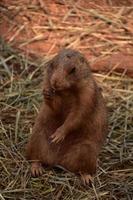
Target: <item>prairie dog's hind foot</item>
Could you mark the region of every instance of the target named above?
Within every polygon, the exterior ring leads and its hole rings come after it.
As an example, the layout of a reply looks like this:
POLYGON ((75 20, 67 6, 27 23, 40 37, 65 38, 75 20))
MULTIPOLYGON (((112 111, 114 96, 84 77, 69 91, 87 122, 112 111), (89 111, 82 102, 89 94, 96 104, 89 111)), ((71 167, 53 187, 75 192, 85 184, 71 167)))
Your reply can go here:
POLYGON ((31 165, 31 173, 33 177, 37 177, 42 175, 43 173, 43 168, 40 162, 32 162, 31 165))
POLYGON ((92 176, 88 174, 84 174, 80 173, 81 179, 81 180, 84 186, 85 185, 86 186, 87 185, 91 185, 93 182, 94 181, 92 176))

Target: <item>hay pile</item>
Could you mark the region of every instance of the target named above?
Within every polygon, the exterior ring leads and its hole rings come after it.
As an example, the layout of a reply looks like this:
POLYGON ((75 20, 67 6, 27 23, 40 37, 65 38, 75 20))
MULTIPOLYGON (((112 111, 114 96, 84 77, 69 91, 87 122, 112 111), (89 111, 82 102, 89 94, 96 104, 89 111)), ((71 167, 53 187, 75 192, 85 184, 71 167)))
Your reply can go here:
POLYGON ((27 139, 31 133, 35 117, 38 111, 39 105, 42 100, 40 85, 42 78, 43 63, 40 64, 30 61, 20 54, 17 53, 3 42, 1 41, 0 71, 0 118, 1 116, 0 127, 0 188, 1 192, 0 197, 2 200, 7 199, 19 200, 44 199, 64 199, 82 200, 93 199, 100 199, 104 200, 111 199, 131 200, 133 196, 133 167, 132 169, 133 161, 133 125, 132 127, 133 120, 132 116, 133 112, 133 79, 128 78, 123 75, 119 76, 116 74, 105 75, 95 74, 96 78, 103 88, 103 92, 107 101, 109 112, 109 133, 106 144, 102 150, 100 157, 99 165, 97 174, 95 178, 95 185, 91 188, 86 188, 81 185, 79 179, 73 175, 65 172, 52 169, 45 169, 42 177, 36 178, 31 178, 29 170, 29 165, 25 158, 25 144, 27 143, 27 139))

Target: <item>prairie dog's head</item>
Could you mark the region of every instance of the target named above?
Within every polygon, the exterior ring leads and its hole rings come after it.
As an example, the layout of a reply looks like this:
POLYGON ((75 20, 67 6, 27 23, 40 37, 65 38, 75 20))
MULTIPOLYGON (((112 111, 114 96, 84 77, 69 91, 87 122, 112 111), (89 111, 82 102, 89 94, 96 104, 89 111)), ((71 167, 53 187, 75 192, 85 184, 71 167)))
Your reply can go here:
POLYGON ((77 87, 86 79, 91 75, 91 73, 89 65, 87 61, 82 54, 77 51, 70 49, 63 49, 65 50, 61 50, 51 61, 50 60, 46 68, 50 83, 51 87, 52 88, 56 91, 60 91, 68 89, 75 87, 77 87))

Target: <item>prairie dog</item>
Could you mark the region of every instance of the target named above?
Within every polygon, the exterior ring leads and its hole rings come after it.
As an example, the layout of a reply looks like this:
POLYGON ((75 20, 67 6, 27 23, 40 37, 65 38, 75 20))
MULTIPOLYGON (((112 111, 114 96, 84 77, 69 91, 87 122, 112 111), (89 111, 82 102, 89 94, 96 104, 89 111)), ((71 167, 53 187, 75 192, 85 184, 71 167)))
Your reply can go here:
POLYGON ((77 174, 79 173, 84 184, 88 184, 96 171, 97 162, 97 158, 107 133, 107 116, 106 107, 101 92, 94 79, 90 69, 89 64, 85 57, 77 51, 70 49, 64 49, 57 54, 53 59, 48 62, 45 68, 45 75, 43 85, 43 91, 44 99, 34 125, 33 129, 33 133, 29 141, 27 148, 27 156, 29 160, 32 160, 31 171, 34 176, 42 175, 42 164, 53 166, 59 165, 68 170, 77 174))

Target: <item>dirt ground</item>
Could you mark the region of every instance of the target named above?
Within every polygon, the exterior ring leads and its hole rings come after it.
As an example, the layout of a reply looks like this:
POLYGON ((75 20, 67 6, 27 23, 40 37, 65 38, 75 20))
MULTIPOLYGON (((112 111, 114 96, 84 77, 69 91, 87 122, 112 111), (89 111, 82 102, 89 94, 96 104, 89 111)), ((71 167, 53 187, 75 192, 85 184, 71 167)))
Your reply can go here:
POLYGON ((133 200, 133 115, 133 31, 133 0, 90 0, 92 1, 84 0, 14 0, 1 0, 0 3, 0 173, 0 199, 5 200, 105 200, 133 200), (58 52, 62 48, 73 48, 82 52, 88 58, 95 77, 102 89, 108 108, 109 120, 108 137, 99 157, 97 173, 94 179, 94 184, 90 187, 84 187, 77 176, 61 170, 45 168, 43 176, 36 178, 31 177, 29 164, 25 158, 25 148, 28 139, 31 133, 35 118, 38 112, 41 101, 42 103, 41 86, 40 87, 43 77, 43 71, 44 63, 58 52))
POLYGON ((88 1, 84 0, 80 1, 64 1, 58 0, 54 1, 50 0, 49 1, 37 0, 29 1, 25 0, 13 1, 3 0, 0 2, 1 8, 0 6, 1 13, 0 34, 5 40, 9 44, 29 56, 37 58, 44 58, 52 55, 58 52, 58 50, 65 47, 68 48, 73 48, 81 51, 89 60, 91 64, 91 67, 98 71, 100 66, 101 71, 106 69, 106 71, 114 70, 126 73, 133 77, 133 12, 132 8, 133 2, 132 0, 125 0, 117 1, 119 0, 109 1, 105 0, 99 1, 88 1), (108 60, 104 63, 100 61, 104 56, 108 60), (118 58, 111 57, 112 54, 117 54, 118 58), (114 65, 110 67, 110 62, 114 65), (123 66, 124 59, 126 61, 123 66))

